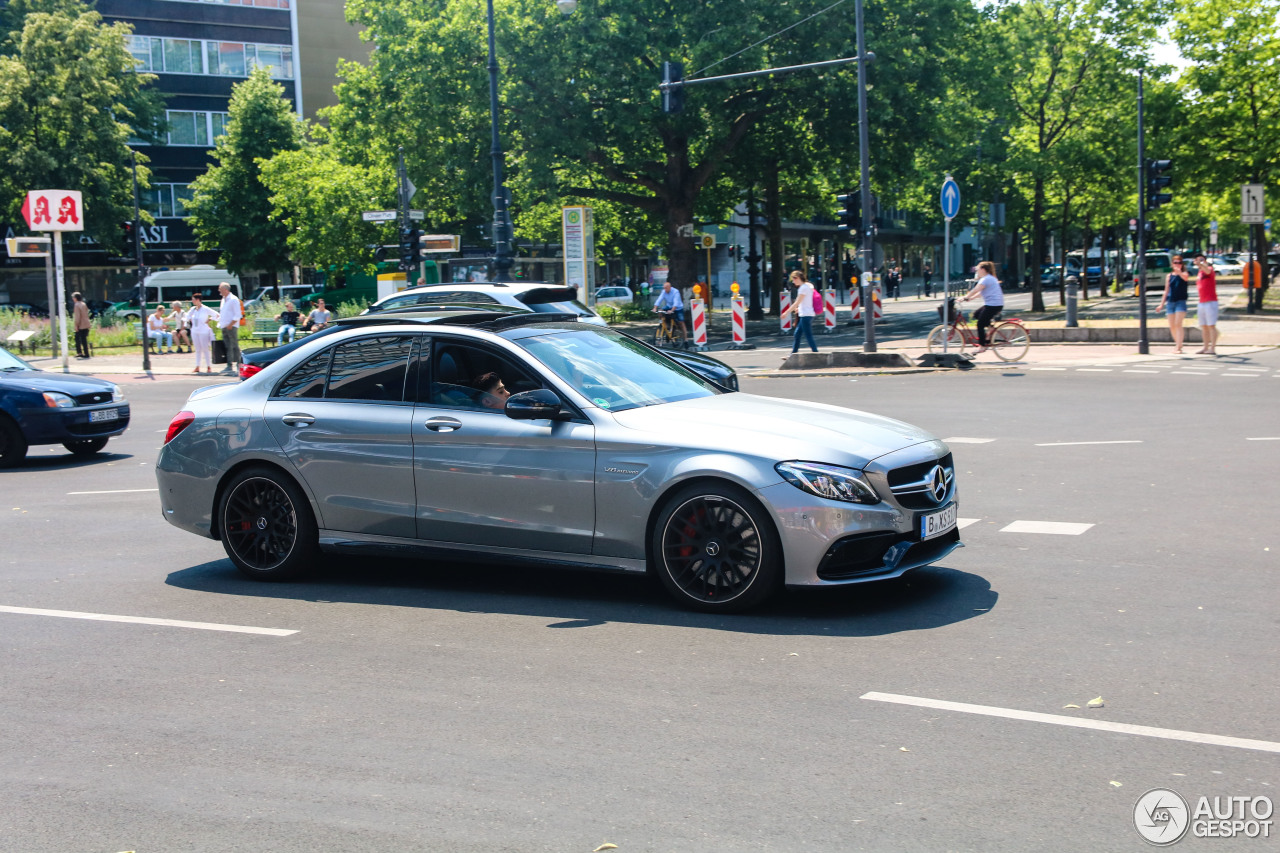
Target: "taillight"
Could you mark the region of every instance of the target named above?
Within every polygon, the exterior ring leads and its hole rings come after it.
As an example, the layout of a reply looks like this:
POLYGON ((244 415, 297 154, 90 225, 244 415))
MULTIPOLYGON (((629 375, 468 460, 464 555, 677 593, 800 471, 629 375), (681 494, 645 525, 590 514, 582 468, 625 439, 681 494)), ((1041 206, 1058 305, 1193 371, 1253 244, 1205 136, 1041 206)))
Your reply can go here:
POLYGON ((251 377, 262 370, 262 367, 242 362, 239 367, 239 376, 242 381, 251 377))
POLYGON ((166 445, 194 421, 195 417, 194 413, 189 411, 183 410, 174 416, 168 428, 164 442, 166 445))

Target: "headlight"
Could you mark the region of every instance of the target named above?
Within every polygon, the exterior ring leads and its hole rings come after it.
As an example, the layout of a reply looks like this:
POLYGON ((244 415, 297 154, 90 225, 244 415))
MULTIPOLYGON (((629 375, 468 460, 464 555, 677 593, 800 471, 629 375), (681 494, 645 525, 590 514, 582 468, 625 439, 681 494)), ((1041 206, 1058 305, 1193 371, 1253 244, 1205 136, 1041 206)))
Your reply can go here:
POLYGON ((68 395, 56 392, 44 392, 43 397, 48 407, 74 407, 76 404, 74 399, 68 395))
POLYGON ((125 402, 125 396, 119 386, 111 385, 112 395, 112 402, 116 403, 125 402))
POLYGON ((787 482, 808 493, 826 499, 865 504, 877 504, 881 500, 872 487, 862 477, 863 472, 853 469, 807 462, 791 461, 776 464, 775 469, 787 482))

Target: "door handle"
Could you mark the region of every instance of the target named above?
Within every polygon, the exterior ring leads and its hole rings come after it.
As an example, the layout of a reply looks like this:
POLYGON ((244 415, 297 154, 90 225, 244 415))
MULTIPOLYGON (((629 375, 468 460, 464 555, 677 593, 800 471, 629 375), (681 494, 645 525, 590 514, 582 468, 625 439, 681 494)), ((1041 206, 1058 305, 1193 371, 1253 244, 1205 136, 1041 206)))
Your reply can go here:
POLYGON ((302 413, 291 413, 284 415, 281 419, 286 426, 296 427, 301 426, 310 426, 315 422, 315 417, 302 413))
POLYGON ((451 432, 460 429, 462 425, 461 421, 448 417, 435 417, 426 421, 424 425, 430 430, 443 433, 451 432))

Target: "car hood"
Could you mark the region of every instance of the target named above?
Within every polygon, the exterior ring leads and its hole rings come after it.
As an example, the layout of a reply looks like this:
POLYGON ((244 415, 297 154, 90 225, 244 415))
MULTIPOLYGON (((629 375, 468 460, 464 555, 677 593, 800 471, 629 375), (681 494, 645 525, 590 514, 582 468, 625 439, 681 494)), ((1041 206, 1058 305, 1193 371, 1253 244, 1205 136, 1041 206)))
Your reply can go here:
POLYGON ((932 434, 907 423, 864 412, 824 404, 765 397, 736 392, 612 413, 617 423, 626 428, 665 435, 667 441, 703 445, 712 450, 730 449, 776 459, 804 459, 861 468, 884 455, 920 443, 938 441, 932 434))
POLYGON ((25 370, 5 373, 0 373, 0 388, 21 389, 37 392, 55 391, 71 395, 91 393, 114 387, 114 383, 88 376, 56 373, 40 370, 30 371, 25 370))

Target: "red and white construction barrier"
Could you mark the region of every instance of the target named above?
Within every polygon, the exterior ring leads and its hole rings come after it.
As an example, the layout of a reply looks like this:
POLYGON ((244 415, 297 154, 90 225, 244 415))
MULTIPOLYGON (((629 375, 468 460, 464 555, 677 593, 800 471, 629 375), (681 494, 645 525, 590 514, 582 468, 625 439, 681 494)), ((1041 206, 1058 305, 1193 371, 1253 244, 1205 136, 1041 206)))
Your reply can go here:
POLYGON ((825 291, 824 298, 824 304, 823 319, 825 331, 829 333, 836 329, 836 293, 834 289, 829 288, 825 291))
POLYGON ((700 299, 691 299, 691 304, 693 331, 693 338, 695 347, 700 350, 707 348, 707 326, 705 312, 705 303, 700 299))
POLYGON ((735 348, 741 348, 746 340, 745 324, 746 312, 744 301, 740 296, 734 296, 731 301, 732 311, 732 343, 735 348))
MULTIPOLYGON (((871 299, 873 307, 873 322, 883 319, 883 308, 879 288, 871 288, 871 299)), ((860 301, 860 288, 852 290, 852 300, 851 304, 852 314, 852 319, 857 320, 862 319, 862 309, 860 301)))
POLYGON ((780 319, 781 331, 784 333, 790 332, 793 327, 793 318, 790 311, 791 303, 791 297, 789 292, 784 289, 780 296, 780 311, 781 315, 780 319))

